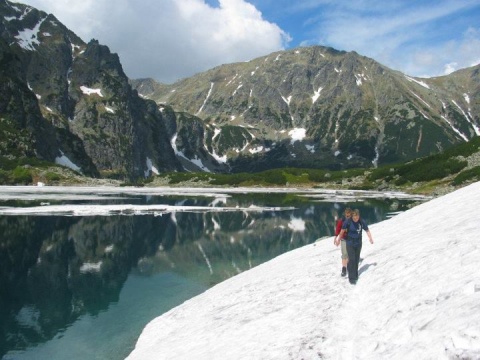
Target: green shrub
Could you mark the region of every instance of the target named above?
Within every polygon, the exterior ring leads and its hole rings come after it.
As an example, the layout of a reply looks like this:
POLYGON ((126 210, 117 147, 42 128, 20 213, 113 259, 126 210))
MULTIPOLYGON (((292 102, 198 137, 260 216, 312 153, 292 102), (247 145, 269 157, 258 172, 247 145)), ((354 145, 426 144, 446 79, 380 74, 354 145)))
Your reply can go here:
POLYGON ((17 161, 13 160, 7 158, 2 156, 1 158, 0 156, 0 169, 3 170, 11 170, 15 169, 16 166, 17 168, 17 161))
POLYGON ((262 173, 261 178, 265 183, 269 184, 280 185, 284 185, 287 181, 286 176, 278 169, 274 169, 276 170, 269 170, 262 173))
POLYGON ((56 173, 52 172, 47 172, 45 175, 45 180, 48 182, 56 182, 62 180, 63 178, 62 176, 56 173))
POLYGON ((453 147, 448 149, 444 151, 445 156, 450 157, 462 156, 467 157, 479 151, 480 145, 480 136, 476 136, 469 141, 453 147))
POLYGON ((20 184, 27 185, 32 183, 33 181, 32 177, 31 172, 29 169, 22 167, 17 167, 12 171, 11 178, 11 182, 14 184, 20 184))
POLYGON ((6 171, 0 169, 0 185, 8 185, 9 183, 9 173, 6 171))
POLYGON ((409 181, 407 179, 403 177, 399 177, 399 178, 394 181, 396 182, 394 182, 396 186, 400 186, 405 184, 409 181))
POLYGON ((392 175, 395 171, 395 168, 391 166, 385 166, 383 167, 374 169, 368 176, 368 180, 373 181, 383 179, 387 180, 391 179, 392 175))
POLYGON ((429 181, 442 178, 459 172, 468 165, 467 161, 459 160, 456 158, 447 158, 443 154, 422 159, 405 165, 398 168, 396 173, 411 182, 416 182, 429 181))
POLYGON ((326 176, 327 172, 319 170, 312 170, 308 172, 308 177, 310 181, 315 182, 324 182, 328 180, 326 176))
POLYGON ((455 186, 460 185, 467 181, 473 180, 478 181, 480 181, 480 166, 476 166, 476 167, 460 172, 453 180, 451 184, 455 186))

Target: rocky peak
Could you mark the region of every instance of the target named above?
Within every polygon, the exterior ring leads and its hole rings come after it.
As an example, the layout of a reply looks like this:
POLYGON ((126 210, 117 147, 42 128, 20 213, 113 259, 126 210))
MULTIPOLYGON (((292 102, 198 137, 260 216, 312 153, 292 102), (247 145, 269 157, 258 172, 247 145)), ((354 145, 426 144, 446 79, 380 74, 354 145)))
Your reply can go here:
MULTIPOLYGON (((163 118, 156 105, 140 98, 129 84, 117 54, 111 53, 107 46, 102 45, 96 40, 92 40, 87 44, 58 21, 55 17, 25 5, 2 0, 0 4, 0 26, 2 45, 1 62, 7 66, 1 68, 6 74, 2 80, 2 98, 12 98, 21 103, 22 98, 29 97, 28 110, 25 103, 14 108, 10 105, 0 108, 0 119, 13 119, 35 117, 35 121, 16 122, 18 128, 32 139, 42 139, 42 141, 32 141, 33 150, 28 152, 44 159, 70 165, 74 169, 88 175, 98 176, 102 175, 133 179, 146 176, 159 171, 178 170, 180 166, 173 152, 163 118)), ((7 137, 6 133, 0 136, 7 137)))

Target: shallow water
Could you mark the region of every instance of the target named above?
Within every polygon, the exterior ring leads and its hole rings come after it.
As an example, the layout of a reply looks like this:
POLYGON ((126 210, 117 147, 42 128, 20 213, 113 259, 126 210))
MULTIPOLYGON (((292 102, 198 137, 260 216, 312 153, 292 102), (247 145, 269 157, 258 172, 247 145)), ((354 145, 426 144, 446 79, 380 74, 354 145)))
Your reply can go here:
POLYGON ((345 206, 359 208, 364 219, 371 225, 405 209, 418 199, 384 197, 380 194, 312 194, 243 192, 229 193, 202 191, 174 193, 130 190, 95 190, 23 191, 2 188, 0 192, 0 220, 0 355, 5 359, 121 359, 128 355, 145 325, 154 318, 224 280, 290 250, 333 235, 336 218, 345 206), (125 212, 76 214, 68 209, 80 205, 102 205, 106 207, 120 204, 136 207, 125 212), (9 210, 34 206, 51 207, 52 211, 22 215, 9 214, 9 210), (169 205, 168 210, 144 211, 147 205, 169 205), (54 212, 54 206, 61 206, 68 211, 54 212))

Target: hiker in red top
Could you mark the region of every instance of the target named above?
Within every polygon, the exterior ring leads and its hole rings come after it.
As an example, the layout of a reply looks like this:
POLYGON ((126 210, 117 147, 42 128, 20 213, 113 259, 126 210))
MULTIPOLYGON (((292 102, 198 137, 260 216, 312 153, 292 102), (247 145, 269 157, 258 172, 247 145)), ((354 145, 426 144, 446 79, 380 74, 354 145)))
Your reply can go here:
POLYGON ((344 215, 337 220, 335 232, 334 245, 338 246, 341 240, 341 253, 342 265, 341 276, 344 277, 346 276, 347 270, 348 257, 346 245, 347 234, 345 232, 340 240, 338 237, 342 229, 343 222, 347 219, 351 218, 352 209, 347 207, 344 211, 344 215))

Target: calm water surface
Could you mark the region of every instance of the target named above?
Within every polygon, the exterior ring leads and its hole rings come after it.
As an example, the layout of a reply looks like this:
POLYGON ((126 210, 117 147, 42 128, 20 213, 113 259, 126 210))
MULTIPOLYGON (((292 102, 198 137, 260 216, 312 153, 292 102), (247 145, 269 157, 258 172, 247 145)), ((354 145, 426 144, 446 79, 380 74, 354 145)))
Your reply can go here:
POLYGON ((182 211, 126 216, 0 215, 0 359, 124 359, 133 349, 136 341, 145 325, 154 318, 222 281, 288 251, 313 242, 320 238, 333 235, 336 217, 348 206, 360 209, 362 216, 370 224, 384 220, 393 213, 404 210, 416 200, 379 198, 308 196, 293 194, 233 194, 226 196, 107 194, 97 198, 93 196, 64 197, 56 195, 32 198, 8 196, 8 192, 0 195, 0 208, 46 205, 111 204, 165 204, 173 206, 247 207, 276 207, 261 211, 182 211))

